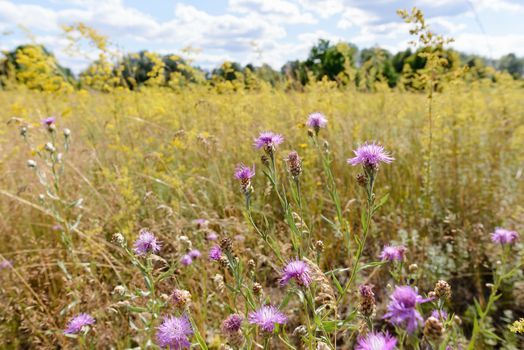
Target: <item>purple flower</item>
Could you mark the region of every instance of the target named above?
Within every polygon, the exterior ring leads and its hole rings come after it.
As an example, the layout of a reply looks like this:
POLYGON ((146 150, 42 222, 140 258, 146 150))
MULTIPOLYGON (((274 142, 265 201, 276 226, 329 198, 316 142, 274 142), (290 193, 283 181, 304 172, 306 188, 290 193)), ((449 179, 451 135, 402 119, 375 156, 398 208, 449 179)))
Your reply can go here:
POLYGON ((383 249, 379 257, 380 257, 382 261, 400 261, 404 260, 406 249, 404 246, 392 246, 386 245, 383 249))
POLYGON ((408 333, 413 333, 423 320, 420 314, 416 309, 417 304, 429 301, 429 299, 424 299, 420 296, 417 293, 411 286, 397 286, 390 298, 390 301, 387 307, 388 312, 384 316, 384 318, 389 320, 392 324, 398 326, 402 325, 407 327, 408 333))
POLYGON ((158 344, 159 345, 164 348, 178 350, 187 348, 188 349, 190 348, 191 344, 187 338, 193 334, 192 327, 186 314, 179 317, 170 316, 164 317, 162 324, 158 326, 156 335, 158 344))
POLYGON ((209 222, 207 219, 202 218, 198 218, 198 219, 193 220, 193 222, 197 227, 198 228, 203 228, 208 226, 209 222))
POLYGON ((443 310, 436 310, 436 309, 432 311, 431 316, 439 320, 444 321, 442 320, 447 320, 448 316, 447 312, 443 310))
POLYGON ((287 317, 274 306, 270 305, 266 305, 255 311, 249 313, 249 324, 255 324, 261 327, 264 332, 272 333, 276 324, 285 324, 287 321, 287 317))
POLYGON ((239 330, 241 326, 243 321, 243 317, 241 315, 237 314, 232 314, 226 318, 222 323, 221 330, 222 328, 222 332, 228 334, 235 333, 239 330))
POLYGON ((143 256, 149 253, 156 253, 160 251, 161 247, 160 241, 158 242, 156 237, 152 233, 144 229, 140 231, 138 239, 134 242, 134 250, 135 254, 139 256, 143 256))
POLYGON ((43 123, 41 124, 48 127, 55 123, 56 119, 55 117, 50 117, 46 118, 40 121, 43 123))
POLYGON ((362 336, 358 338, 357 344, 354 350, 392 350, 396 347, 397 339, 386 332, 387 333, 369 332, 366 336, 362 337, 362 336))
POLYGON ((216 245, 212 247, 209 252, 209 259, 214 260, 218 260, 220 259, 222 255, 222 251, 219 245, 216 245))
POLYGON ((318 112, 313 112, 315 113, 311 113, 308 117, 308 121, 306 123, 307 126, 315 129, 316 130, 326 127, 328 121, 324 115, 318 112))
POLYGON ((13 265, 12 261, 7 260, 3 260, 1 261, 0 262, 0 271, 4 269, 9 269, 13 267, 13 265))
POLYGON ((213 231, 211 231, 207 234, 206 239, 210 241, 214 241, 218 239, 218 235, 213 231))
POLYGON ((234 175, 236 179, 240 181, 241 185, 240 184, 241 190, 242 192, 246 194, 250 193, 252 190, 251 182, 251 178, 255 176, 255 169, 254 165, 252 169, 242 164, 238 164, 235 170, 235 174, 234 175))
POLYGON ((75 334, 79 333, 82 329, 83 327, 87 326, 92 325, 95 323, 95 319, 91 316, 90 315, 85 313, 81 313, 73 317, 68 323, 66 328, 64 332, 66 334, 75 334))
POLYGON ((187 266, 191 265, 193 261, 192 257, 188 254, 184 254, 186 255, 183 255, 180 261, 181 261, 182 265, 187 266))
POLYGON ((310 269, 307 263, 297 258, 295 260, 291 260, 284 268, 281 273, 280 284, 285 286, 291 279, 295 279, 298 284, 307 287, 311 283, 312 279, 310 273, 310 269))
POLYGON ((191 258, 195 259, 200 257, 201 256, 201 252, 199 250, 195 249, 191 250, 188 254, 191 258))
POLYGON ((52 230, 54 231, 58 231, 63 230, 63 227, 59 224, 55 224, 52 226, 52 230))
POLYGON ((236 168, 235 169, 235 173, 234 175, 237 180, 244 181, 248 181, 253 177, 255 176, 255 167, 253 164, 253 168, 246 167, 246 166, 242 164, 238 164, 236 168))
POLYGON ((254 142, 254 146, 258 149, 263 148, 268 149, 272 149, 276 148, 276 146, 280 145, 284 140, 283 136, 279 134, 275 134, 271 132, 262 132, 259 136, 254 142))
POLYGON ((362 163, 365 166, 371 166, 376 167, 381 162, 387 163, 391 163, 394 159, 389 153, 384 150, 384 147, 374 143, 367 143, 367 142, 361 146, 354 151, 356 156, 347 160, 350 165, 355 166, 362 163))
POLYGON ((501 228, 496 228, 495 232, 491 234, 491 239, 494 243, 505 244, 512 244, 518 239, 519 235, 516 231, 512 231, 501 228))

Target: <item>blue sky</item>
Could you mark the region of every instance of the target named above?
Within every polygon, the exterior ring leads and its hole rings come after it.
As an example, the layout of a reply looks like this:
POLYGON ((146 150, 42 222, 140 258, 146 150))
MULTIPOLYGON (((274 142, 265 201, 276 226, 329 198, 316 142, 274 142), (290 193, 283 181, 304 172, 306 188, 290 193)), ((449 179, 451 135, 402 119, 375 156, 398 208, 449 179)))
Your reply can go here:
MULTIPOLYGON (((320 38, 336 41, 349 41, 361 48, 379 45, 393 52, 408 47, 408 28, 396 15, 396 9, 416 6, 423 9, 433 30, 456 39, 452 46, 462 51, 496 58, 511 51, 524 57, 524 0, 246 0, 15 0, 0 0, 0 49, 6 50, 28 41, 28 31, 36 42, 44 44, 55 53, 61 63, 78 72, 88 64, 89 58, 66 53, 67 42, 61 30, 61 25, 83 22, 97 29, 110 38, 112 43, 125 53, 145 50, 178 54, 187 46, 196 50, 188 57, 203 68, 212 68, 227 60, 258 64, 268 63, 277 69, 288 60, 306 58, 310 47, 320 38)), ((91 58, 95 58, 97 53, 92 50, 91 58)))

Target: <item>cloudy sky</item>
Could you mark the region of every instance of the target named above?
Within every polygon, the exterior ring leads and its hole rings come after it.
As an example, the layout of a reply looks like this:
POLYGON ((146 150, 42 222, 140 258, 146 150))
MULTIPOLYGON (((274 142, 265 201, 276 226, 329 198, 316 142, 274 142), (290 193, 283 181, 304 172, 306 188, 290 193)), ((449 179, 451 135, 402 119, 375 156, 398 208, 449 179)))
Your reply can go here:
POLYGON ((409 39, 406 26, 396 15, 396 9, 416 6, 423 9, 433 29, 442 34, 455 38, 454 47, 463 51, 496 58, 511 51, 524 57, 524 0, 262 0, 27 0, 0 0, 0 49, 11 49, 17 45, 29 41, 28 36, 52 50, 61 62, 77 72, 87 65, 86 57, 72 57, 64 52, 67 42, 61 30, 61 25, 83 22, 97 29, 110 38, 112 43, 125 52, 134 52, 145 49, 165 53, 179 53, 185 47, 196 49, 191 57, 195 63, 205 68, 211 68, 226 60, 232 60, 244 63, 268 63, 277 68, 290 59, 305 59, 310 47, 320 38, 354 43, 360 48, 378 45, 394 52, 407 47, 409 39))

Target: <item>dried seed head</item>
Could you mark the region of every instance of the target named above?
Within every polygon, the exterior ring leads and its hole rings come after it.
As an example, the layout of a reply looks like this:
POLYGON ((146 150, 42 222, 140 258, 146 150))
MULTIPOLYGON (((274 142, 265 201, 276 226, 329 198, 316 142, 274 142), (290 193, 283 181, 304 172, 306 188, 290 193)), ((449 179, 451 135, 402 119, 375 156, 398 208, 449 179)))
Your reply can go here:
POLYGON ((317 240, 315 243, 315 249, 318 254, 321 254, 324 250, 324 244, 322 240, 317 240))
POLYGON ((365 174, 361 173, 360 173, 356 175, 356 180, 357 184, 363 187, 365 187, 367 183, 367 176, 365 174))
POLYGON ((449 284, 445 281, 443 280, 439 280, 436 284, 434 290, 435 293, 438 298, 449 299, 451 296, 451 288, 449 284))
POLYGON ((171 297, 171 299, 175 307, 182 309, 186 309, 185 308, 190 306, 191 304, 191 296, 190 292, 186 290, 176 289, 172 292, 171 297))
POLYGON ((21 127, 20 130, 20 134, 23 138, 24 137, 27 135, 27 131, 28 131, 27 127, 23 126, 25 127, 21 127))
POLYGON ((313 137, 314 135, 314 131, 312 129, 308 129, 308 135, 309 137, 313 137))
POLYGON ((287 162, 288 169, 291 175, 296 181, 302 172, 302 161, 296 151, 291 151, 288 155, 286 159, 286 164, 287 162))
POLYGON ((65 138, 69 138, 71 134, 71 130, 67 128, 66 127, 63 131, 63 134, 65 138))
POLYGON ((428 297, 431 299, 436 299, 437 297, 435 292, 433 291, 432 291, 428 293, 428 297))
POLYGON ((248 265, 249 269, 253 271, 254 269, 255 271, 256 266, 256 262, 252 259, 251 258, 248 262, 248 265))
POLYGON ((409 270, 409 272, 413 273, 417 271, 418 269, 418 265, 416 264, 410 264, 408 268, 409 270))
POLYGON ((267 155, 263 154, 260 159, 261 159, 262 164, 267 167, 269 167, 270 163, 269 158, 268 159, 267 155))
POLYGON ((220 245, 221 249, 225 252, 231 252, 232 248, 232 246, 233 242, 232 242, 231 238, 227 237, 225 238, 224 238, 220 241, 220 245))
POLYGON ((46 151, 50 152, 48 153, 52 153, 56 152, 56 148, 54 147, 52 143, 48 142, 50 143, 46 143, 44 147, 46 151))
POLYGON ((316 350, 330 350, 329 346, 326 343, 322 342, 318 342, 317 345, 316 350))
POLYGON ((306 337, 308 334, 307 328, 305 325, 301 325, 297 327, 296 327, 293 332, 293 336, 306 337))
POLYGON ((440 339, 443 334, 443 326, 441 322, 436 318, 431 316, 425 321, 424 330, 423 332, 425 337, 429 340, 436 341, 440 339))
POLYGON ((253 289, 253 293, 256 295, 260 295, 260 292, 261 294, 263 288, 261 284, 257 282, 254 282, 252 289, 253 289))
POLYGON ((225 256, 221 256, 219 259, 219 263, 221 264, 223 268, 228 268, 230 266, 228 258, 225 256))
POLYGON ((215 287, 219 293, 219 294, 223 294, 223 293, 225 289, 224 277, 220 274, 217 274, 213 277, 213 281, 215 285, 215 287))
POLYGON ((125 240, 124 236, 120 233, 115 233, 112 238, 113 242, 120 246, 124 246, 125 244, 125 240))
POLYGON ((28 160, 27 162, 27 166, 32 169, 36 168, 37 167, 37 163, 33 160, 28 160))
POLYGON ((120 296, 124 296, 126 291, 125 287, 121 285, 117 285, 113 290, 113 294, 119 295, 120 296))

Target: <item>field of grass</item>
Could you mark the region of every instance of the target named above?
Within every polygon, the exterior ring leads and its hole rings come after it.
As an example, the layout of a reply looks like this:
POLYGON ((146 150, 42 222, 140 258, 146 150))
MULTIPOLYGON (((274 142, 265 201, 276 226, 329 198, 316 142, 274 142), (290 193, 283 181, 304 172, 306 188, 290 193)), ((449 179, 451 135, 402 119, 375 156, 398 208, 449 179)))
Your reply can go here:
POLYGON ((268 89, 219 93, 203 86, 176 92, 158 88, 104 93, 80 91, 63 94, 46 94, 24 90, 0 92, 0 209, 0 309, 0 349, 93 349, 158 348, 157 328, 165 315, 188 317, 194 331, 187 337, 195 348, 223 349, 232 348, 301 349, 350 349, 371 329, 396 335, 398 348, 470 349, 523 348, 524 337, 509 330, 509 326, 524 315, 524 294, 522 241, 501 246, 491 242, 491 234, 498 226, 524 234, 524 104, 522 88, 513 80, 496 84, 455 82, 433 97, 430 120, 425 94, 389 90, 365 93, 321 83, 309 85, 303 93, 268 89), (417 305, 423 320, 412 333, 384 318, 394 289, 409 284, 426 298, 439 279, 450 283, 452 294, 417 305), (372 195, 355 180, 363 168, 345 162, 364 141, 378 141, 396 160, 379 166, 372 195), (287 317, 287 323, 270 334, 250 322, 249 314, 264 304, 276 305, 287 317), (308 287, 294 281, 283 287, 279 281, 284 263, 297 257, 306 262, 313 281, 308 287), (275 167, 264 165, 253 141, 265 130, 284 135, 284 141, 274 152, 275 167), (134 253, 133 244, 144 228, 161 240, 161 251, 141 257, 134 253), (238 163, 255 167, 249 209, 234 172, 238 163), (63 334, 69 320, 78 313, 89 313, 96 322, 75 335, 63 334), (407 247, 402 262, 379 262, 384 245, 407 247), (318 111, 325 115, 329 123, 315 137, 305 124, 310 113, 318 111), (284 158, 294 149, 302 159, 302 172, 296 182, 290 175, 284 158), (361 284, 373 284, 375 311, 366 315, 364 298, 358 290, 361 284), (233 312, 245 318, 240 331, 232 333, 222 329, 222 321, 233 312), (433 337, 427 321, 434 308, 446 310, 449 316, 436 322, 443 328, 433 337), (175 289, 190 291, 191 303, 175 301, 171 295, 175 289), (224 258, 210 261, 207 254, 215 244, 221 244, 224 258), (203 254, 186 266, 181 259, 194 248, 203 254), (54 129, 49 131, 40 120, 55 115, 54 129), (219 236, 215 242, 208 239, 210 233, 219 236))

